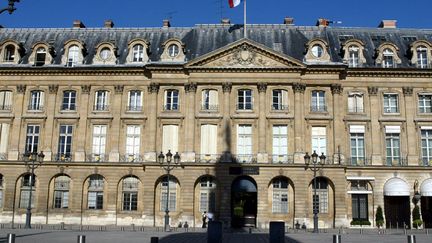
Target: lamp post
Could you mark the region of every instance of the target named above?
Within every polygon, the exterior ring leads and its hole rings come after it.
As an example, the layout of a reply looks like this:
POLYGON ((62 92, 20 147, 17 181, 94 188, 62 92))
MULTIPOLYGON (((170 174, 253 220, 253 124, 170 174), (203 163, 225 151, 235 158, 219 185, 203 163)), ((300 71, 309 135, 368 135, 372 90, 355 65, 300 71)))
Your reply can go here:
POLYGON ((9 4, 8 2, 8 7, 0 10, 0 14, 6 11, 10 12, 8 13, 11 14, 17 9, 14 6, 15 2, 19 2, 21 0, 8 0, 9 4))
POLYGON ((174 157, 174 163, 172 163, 173 154, 170 151, 170 149, 166 155, 166 162, 163 152, 161 152, 158 156, 158 161, 161 166, 165 171, 167 174, 167 195, 165 211, 164 222, 164 228, 166 232, 170 231, 169 217, 169 203, 170 177, 170 173, 173 169, 179 165, 180 161, 180 156, 177 151, 174 157))
POLYGON ((316 166, 318 165, 316 164, 323 165, 325 162, 326 157, 323 152, 321 156, 319 156, 318 156, 315 150, 311 156, 306 152, 304 159, 306 166, 306 168, 308 168, 313 171, 314 174, 313 179, 314 177, 313 206, 313 214, 314 214, 313 218, 314 226, 313 233, 319 233, 318 226, 318 219, 319 207, 317 195, 317 181, 316 174, 321 168, 316 166), (313 166, 311 167, 310 165, 311 159, 312 157, 312 162, 313 166), (319 161, 318 160, 319 157, 319 161))
POLYGON ((38 154, 37 152, 27 152, 29 151, 25 152, 23 156, 26 167, 31 171, 29 185, 30 183, 29 199, 27 207, 26 215, 26 219, 25 228, 30 230, 31 226, 31 211, 32 193, 32 189, 34 180, 34 170, 41 165, 45 156, 42 151, 38 154), (39 163, 34 163, 37 162, 39 163))

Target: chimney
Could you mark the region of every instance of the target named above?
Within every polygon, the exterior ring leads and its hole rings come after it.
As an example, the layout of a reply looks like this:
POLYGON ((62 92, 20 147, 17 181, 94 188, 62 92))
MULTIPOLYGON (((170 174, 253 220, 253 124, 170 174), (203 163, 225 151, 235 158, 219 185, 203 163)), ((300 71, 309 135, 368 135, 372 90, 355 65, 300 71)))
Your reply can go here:
POLYGON ((170 27, 171 27, 170 20, 168 19, 164 19, 163 22, 163 27, 167 28, 170 27))
POLYGON ((325 27, 329 26, 329 20, 324 18, 319 18, 316 23, 316 26, 321 27, 325 27))
POLYGON ((113 28, 114 26, 114 22, 111 20, 106 20, 104 23, 104 27, 107 28, 113 28))
POLYGON ((230 19, 226 18, 222 18, 221 20, 221 24, 226 25, 230 25, 231 24, 230 19))
POLYGON ((85 26, 83 22, 79 20, 74 20, 73 23, 73 28, 85 28, 85 26))
POLYGON ((381 28, 387 29, 391 28, 395 28, 397 27, 396 22, 397 24, 397 20, 382 20, 378 27, 381 28))
POLYGON ((284 24, 287 25, 294 25, 294 18, 290 17, 285 17, 284 20, 284 24))

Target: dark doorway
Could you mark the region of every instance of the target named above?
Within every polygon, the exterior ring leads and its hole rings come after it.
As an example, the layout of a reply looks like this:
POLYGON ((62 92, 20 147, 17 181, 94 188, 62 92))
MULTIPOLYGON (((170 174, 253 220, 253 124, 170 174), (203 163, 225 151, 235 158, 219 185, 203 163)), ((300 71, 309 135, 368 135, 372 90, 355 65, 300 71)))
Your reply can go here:
POLYGON ((384 196, 385 219, 386 223, 386 228, 402 228, 406 227, 410 228, 410 203, 409 196, 384 196))
POLYGON ((242 176, 235 179, 232 184, 231 191, 231 207, 232 227, 236 228, 243 227, 256 227, 257 205, 257 187, 255 181, 251 178, 246 176, 242 176))
POLYGON ((428 197, 422 196, 421 199, 421 212, 425 228, 432 228, 432 197, 428 197))

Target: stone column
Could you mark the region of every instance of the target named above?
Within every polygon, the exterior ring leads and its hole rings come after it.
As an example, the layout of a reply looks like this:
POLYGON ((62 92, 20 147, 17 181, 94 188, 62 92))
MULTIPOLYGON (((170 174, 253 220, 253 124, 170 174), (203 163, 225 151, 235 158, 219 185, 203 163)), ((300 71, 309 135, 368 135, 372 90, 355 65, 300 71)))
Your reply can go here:
POLYGON ((258 132, 258 147, 257 162, 260 163, 268 163, 268 154, 266 150, 266 100, 266 96, 267 84, 265 83, 258 83, 257 88, 258 86, 259 98, 259 107, 258 112, 259 116, 258 127, 259 127, 258 132))
POLYGON ((52 145, 53 140, 54 130, 55 129, 54 124, 54 116, 55 112, 58 108, 56 104, 56 98, 58 91, 58 85, 49 85, 49 94, 47 95, 47 99, 45 104, 45 110, 47 117, 45 124, 44 131, 45 129, 44 138, 44 144, 42 148, 42 152, 43 151, 45 155, 45 159, 44 160, 50 161, 52 157, 53 152, 52 149, 55 151, 56 148, 53 148, 53 143, 52 145))
POLYGON ((307 85, 300 83, 293 83, 292 86, 294 93, 294 137, 295 135, 294 144, 295 149, 294 154, 294 163, 304 164, 304 158, 303 158, 305 150, 306 150, 304 141, 305 137, 304 132, 304 93, 307 85))
POLYGON ((231 162, 232 150, 232 134, 230 118, 230 95, 232 88, 232 84, 230 83, 224 83, 222 84, 223 96, 223 101, 220 101, 221 103, 223 102, 223 108, 222 112, 223 116, 222 128, 223 136, 223 154, 221 158, 222 163, 223 162, 231 162))
POLYGON ((381 133, 381 127, 379 122, 380 112, 380 100, 377 95, 378 91, 378 87, 368 87, 368 90, 370 102, 370 109, 371 125, 369 130, 370 134, 370 145, 372 164, 375 165, 383 165, 382 154, 382 146, 381 142, 382 138, 381 133))
POLYGON ((186 118, 185 125, 185 133, 184 142, 185 146, 181 157, 184 162, 195 162, 195 153, 194 149, 195 141, 195 103, 195 96, 197 88, 197 83, 186 83, 184 87, 185 87, 186 96, 185 113, 186 118))
POLYGON ((20 144, 19 137, 20 139, 22 118, 24 107, 24 100, 26 88, 26 85, 17 85, 16 87, 16 91, 15 98, 13 104, 14 118, 10 127, 10 134, 16 134, 16 136, 11 136, 9 140, 10 141, 10 145, 8 148, 9 152, 8 153, 8 159, 11 160, 17 160, 20 152, 24 152, 25 151, 20 151, 19 144, 20 144))
MULTIPOLYGON (((417 106, 415 99, 413 96, 413 87, 403 87, 403 91, 405 102, 405 107, 406 127, 403 136, 406 137, 406 142, 407 148, 405 152, 408 160, 408 165, 419 165, 419 157, 417 153, 417 136, 412 135, 417 134, 416 129, 415 123, 413 118, 415 117, 416 109, 412 108, 417 106)), ((405 153, 401 153, 402 157, 405 153)), ((400 130, 403 132, 403 128, 400 130)))
POLYGON ((111 147, 109 155, 109 161, 112 162, 119 162, 120 158, 120 153, 119 155, 120 147, 119 149, 120 143, 120 139, 119 139, 121 135, 120 122, 122 102, 122 95, 124 90, 124 86, 122 85, 115 85, 114 88, 114 97, 111 103, 111 107, 112 107, 111 111, 113 115, 113 118, 110 131, 111 136, 108 136, 110 140, 111 144, 111 147))
POLYGON ((77 138, 74 140, 77 141, 75 146, 76 150, 73 160, 78 161, 85 161, 86 153, 85 155, 86 149, 87 125, 88 109, 93 106, 89 101, 89 97, 91 86, 89 85, 81 85, 81 93, 80 97, 80 101, 78 109, 79 115, 80 118, 76 127, 76 134, 77 138))
POLYGON ((333 125, 332 129, 333 131, 333 154, 334 152, 333 158, 334 164, 339 164, 344 162, 344 157, 341 151, 349 151, 344 147, 348 145, 343 141, 345 141, 346 132, 344 126, 343 117, 345 113, 343 109, 344 107, 342 99, 343 97, 343 87, 339 84, 332 84, 331 89, 333 100, 333 125))
POLYGON ((148 121, 147 136, 146 143, 147 147, 145 151, 144 157, 144 161, 156 162, 157 149, 156 146, 157 124, 157 115, 158 99, 159 83, 150 83, 148 87, 148 101, 147 99, 148 121))

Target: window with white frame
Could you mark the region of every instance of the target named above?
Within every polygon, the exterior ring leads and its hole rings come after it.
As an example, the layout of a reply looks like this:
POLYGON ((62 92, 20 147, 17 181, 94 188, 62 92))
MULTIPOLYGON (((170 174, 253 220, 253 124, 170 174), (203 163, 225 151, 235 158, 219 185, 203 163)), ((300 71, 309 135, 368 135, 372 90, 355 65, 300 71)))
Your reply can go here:
POLYGON ((217 111, 219 107, 218 106, 218 90, 206 89, 202 91, 202 110, 215 111, 217 111))
POLYGON ((161 191, 160 210, 165 212, 167 204, 168 192, 169 191, 169 195, 168 210, 171 211, 176 211, 177 191, 177 183, 175 179, 171 177, 168 184, 168 178, 164 177, 161 182, 161 191), (169 186, 169 190, 168 189, 169 186))
POLYGON ((40 47, 36 50, 35 59, 35 66, 41 66, 45 65, 46 58, 47 52, 45 48, 41 47, 40 47))
MULTIPOLYGON (((319 213, 328 213, 329 196, 328 185, 328 181, 324 178, 320 177, 316 177, 316 190, 317 196, 316 198, 312 200, 317 204, 319 209, 319 213)), ((312 181, 312 195, 315 188, 315 184, 313 180, 312 181)), ((313 194, 312 197, 313 199, 313 194)))
POLYGON ((60 176, 55 179, 54 186, 54 208, 59 209, 64 209, 69 207, 69 194, 70 178, 67 176, 60 176))
POLYGON ((400 151, 400 127, 398 126, 387 126, 385 127, 386 133, 385 132, 386 152, 386 164, 389 165, 400 165, 401 160, 400 151))
POLYGON ((205 125, 201 125, 201 154, 204 156, 209 156, 211 157, 216 155, 217 153, 217 140, 218 136, 217 131, 217 125, 211 124, 203 124, 205 125))
POLYGON ((133 60, 131 61, 136 62, 141 62, 143 61, 144 53, 144 49, 143 45, 139 44, 137 44, 133 46, 133 60))
POLYGON ((272 110, 288 110, 288 93, 286 90, 276 89, 272 91, 272 110))
POLYGON ((398 95, 396 94, 385 94, 383 95, 384 101, 384 113, 398 113, 399 111, 398 99, 398 95))
POLYGON ((5 47, 4 58, 3 57, 4 62, 14 62, 15 60, 15 51, 16 49, 14 45, 10 44, 5 47))
POLYGON ((391 68, 395 67, 394 57, 394 53, 391 49, 387 48, 388 49, 384 49, 383 53, 382 66, 384 68, 391 68))
POLYGON ((142 91, 138 90, 132 90, 128 92, 128 105, 127 110, 130 111, 142 111, 142 102, 143 98, 142 95, 142 91))
POLYGON ((3 160, 7 158, 8 148, 9 140, 10 124, 6 123, 0 123, 0 160, 3 160))
POLYGON ((238 90, 238 96, 237 109, 240 110, 252 110, 253 106, 252 90, 248 89, 240 89, 242 90, 238 90))
POLYGON ((432 165, 432 127, 421 127, 421 151, 422 164, 425 165, 432 165))
POLYGON ((288 129, 287 125, 275 125, 273 126, 272 149, 273 147, 272 154, 272 160, 274 163, 278 163, 287 162, 288 160, 288 129))
POLYGON ((359 67, 360 63, 359 62, 359 54, 360 48, 357 46, 353 45, 348 48, 349 56, 348 63, 349 67, 359 67))
POLYGON ((162 151, 165 155, 169 150, 174 153, 178 151, 178 135, 179 130, 178 129, 178 125, 163 125, 162 130, 163 135, 162 140, 162 151))
POLYGON ((213 179, 213 178, 209 176, 205 176, 200 179, 200 196, 199 211, 202 212, 215 212, 216 206, 216 184, 213 179))
POLYGON ((99 111, 104 111, 108 110, 109 106, 109 91, 105 90, 100 90, 95 92, 94 110, 99 111))
POLYGON ((103 209, 104 185, 104 180, 102 176, 100 175, 94 174, 96 175, 91 175, 89 179, 88 192, 88 209, 103 209))
POLYGON ((10 111, 12 108, 12 92, 10 91, 0 91, 0 110, 6 111, 10 111))
POLYGON ((355 220, 368 220, 368 194, 352 194, 352 219, 355 220))
POLYGON ((72 135, 73 129, 72 125, 60 125, 59 139, 58 144, 58 155, 56 159, 57 160, 61 161, 70 160, 70 159, 72 155, 72 135))
POLYGON ((364 164, 365 160, 365 144, 364 139, 365 127, 361 125, 351 125, 350 128, 350 138, 351 158, 351 163, 354 165, 360 164, 364 164))
POLYGON ((325 91, 312 91, 311 94, 311 112, 324 112, 328 109, 326 109, 325 98, 325 91))
POLYGON ((252 127, 251 125, 239 124, 237 128, 237 159, 241 162, 251 162, 252 160, 252 127))
POLYGON ((137 161, 139 157, 140 151, 140 139, 141 127, 138 125, 128 125, 127 127, 126 142, 126 151, 127 161, 132 162, 137 161))
POLYGON ((107 126, 105 125, 94 125, 93 128, 93 137, 92 150, 93 156, 92 160, 97 161, 104 161, 105 157, 106 142, 107 130, 107 126))
POLYGON ((432 94, 419 94, 418 97, 418 101, 419 113, 432 113, 432 94))
POLYGON ((73 67, 78 64, 80 48, 76 45, 73 45, 69 47, 68 53, 68 57, 66 66, 71 67, 73 67))
POLYGON ((427 68, 429 67, 428 62, 428 49, 424 46, 420 46, 416 48, 417 56, 417 67, 420 68, 427 68))
POLYGON ((312 138, 311 136, 312 142, 312 151, 314 151, 319 155, 323 154, 321 153, 327 154, 326 151, 326 127, 312 127, 312 138))
POLYGON ((272 213, 280 213, 285 214, 289 213, 288 202, 289 184, 287 179, 285 178, 277 178, 273 180, 272 184, 273 188, 272 203, 272 213))
POLYGON ((348 112, 353 113, 363 113, 364 111, 364 97, 363 93, 355 92, 350 92, 348 95, 348 112))
POLYGON ((62 103, 61 110, 68 110, 73 111, 71 110, 76 110, 76 91, 71 90, 67 90, 63 92, 63 99, 62 103))
POLYGON ((33 197, 32 195, 31 202, 31 208, 34 208, 34 203, 36 194, 35 193, 36 189, 36 185, 35 184, 36 178, 34 174, 33 174, 28 173, 21 177, 20 197, 20 201, 19 208, 27 208, 29 203, 30 197, 30 184, 33 197))
POLYGON ((26 143, 26 147, 25 151, 28 152, 32 153, 34 152, 38 152, 38 148, 40 136, 40 125, 30 124, 28 126, 27 124, 26 143))
POLYGON ((123 179, 122 188, 122 210, 125 211, 135 211, 137 210, 138 200, 138 196, 139 180, 135 177, 130 176, 123 179))
POLYGON ((177 90, 166 90, 165 93, 165 102, 164 109, 167 110, 179 110, 179 91, 177 90))
POLYGON ((30 99, 29 110, 34 110, 38 111, 43 110, 44 104, 44 92, 39 90, 35 90, 30 92, 30 99))

